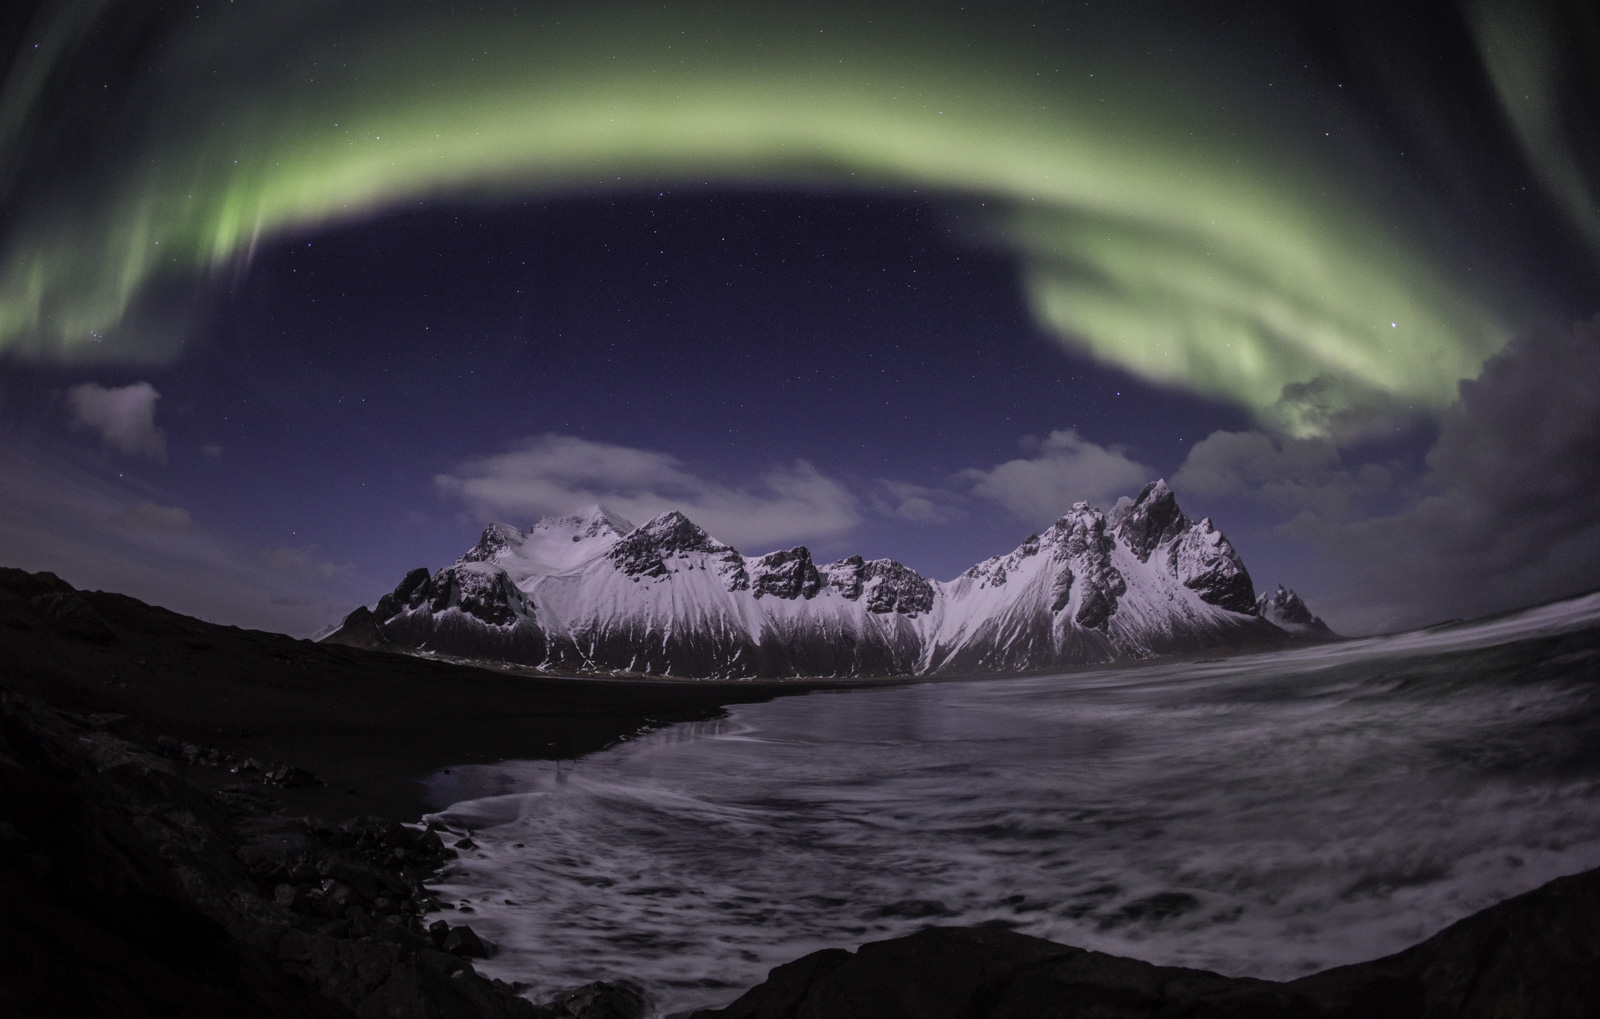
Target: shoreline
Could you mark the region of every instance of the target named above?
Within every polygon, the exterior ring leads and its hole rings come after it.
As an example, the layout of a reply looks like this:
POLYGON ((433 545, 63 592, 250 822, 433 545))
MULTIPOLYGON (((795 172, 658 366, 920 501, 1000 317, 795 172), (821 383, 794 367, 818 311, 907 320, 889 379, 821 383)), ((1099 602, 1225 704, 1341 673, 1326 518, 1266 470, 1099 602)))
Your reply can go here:
MULTIPOLYGON (((455 833, 401 826, 447 805, 427 802, 423 781, 444 767, 509 760, 571 760, 673 722, 715 718, 732 705, 810 692, 970 678, 900 677, 867 680, 707 681, 528 676, 212 625, 114 594, 76 591, 53 576, 0 568, 0 896, 0 940, 11 966, 0 984, 0 1010, 9 1014, 329 1016, 356 1015, 516 1016, 520 1019, 643 1019, 646 999, 628 982, 584 985, 539 1006, 472 969, 475 935, 422 926, 433 896, 426 886, 454 856, 455 833)), ((1280 984, 1161 967, 980 928, 939 928, 850 951, 832 948, 783 965, 716 1016, 771 1016, 855 1014, 855 1002, 882 1016, 945 1015, 916 1004, 923 987, 953 979, 950 1001, 998 1003, 998 991, 1050 995, 1016 1015, 1075 1015, 1063 1002, 1114 999, 1127 1017, 1163 1014, 1253 1016, 1460 1015, 1512 1005, 1506 1015, 1562 1016, 1570 1003, 1600 1000, 1600 869, 1565 878, 1477 913, 1400 954, 1280 984)))
MULTIPOLYGON (((376 814, 414 821, 439 806, 426 801, 421 783, 443 767, 514 759, 571 760, 653 727, 715 717, 728 705, 799 694, 832 684, 809 682, 694 682, 580 678, 513 674, 382 651, 367 651, 201 622, 118 594, 76 591, 52 576, 0 569, 0 657, 5 687, 81 714, 121 714, 137 719, 150 733, 243 759, 296 766, 326 784, 281 789, 284 810, 336 817, 376 814)), ((238 779, 225 769, 189 768, 196 783, 214 789, 238 779)))
POLYGON ((0 943, 11 973, 0 981, 0 1012, 17 1015, 244 1016, 420 1015, 576 1019, 637 1015, 644 999, 627 983, 585 985, 540 1006, 520 997, 515 986, 479 976, 470 962, 486 952, 464 916, 440 924, 429 884, 455 856, 459 835, 426 824, 425 779, 447 766, 511 759, 573 759, 657 726, 718 716, 726 705, 804 691, 808 686, 651 684, 517 676, 204 623, 115 594, 77 591, 54 576, 0 568, 0 898, 0 943))

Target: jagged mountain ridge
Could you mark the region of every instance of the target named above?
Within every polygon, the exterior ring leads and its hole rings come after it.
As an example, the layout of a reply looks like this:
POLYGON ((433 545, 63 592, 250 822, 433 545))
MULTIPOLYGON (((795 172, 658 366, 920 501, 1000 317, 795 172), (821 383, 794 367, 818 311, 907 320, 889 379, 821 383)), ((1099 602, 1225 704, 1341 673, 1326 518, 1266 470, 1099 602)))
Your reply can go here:
POLYGON ((1274 594, 1263 593, 1256 603, 1258 614, 1291 634, 1308 639, 1335 639, 1336 635, 1321 618, 1314 615, 1302 599, 1294 592, 1279 584, 1274 594))
POLYGON ((1291 591, 1258 601, 1240 556, 1209 518, 1190 522, 1162 480, 1105 514, 1083 502, 1009 553, 981 562, 950 582, 932 582, 900 563, 857 556, 817 565, 805 546, 747 557, 674 510, 636 527, 597 506, 584 515, 543 518, 528 531, 494 523, 458 562, 439 571, 413 570, 371 610, 358 609, 330 639, 553 670, 708 677, 849 676, 1043 672, 1112 661, 1333 638, 1291 591))

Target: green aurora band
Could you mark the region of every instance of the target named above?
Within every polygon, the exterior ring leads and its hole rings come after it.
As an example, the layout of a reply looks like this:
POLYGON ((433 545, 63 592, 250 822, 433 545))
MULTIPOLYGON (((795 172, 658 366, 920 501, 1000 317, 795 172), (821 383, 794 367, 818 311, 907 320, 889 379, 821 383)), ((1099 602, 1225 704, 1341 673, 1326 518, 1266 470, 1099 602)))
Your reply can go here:
POLYGON ((959 30, 909 32, 860 23, 840 33, 793 15, 680 8, 585 13, 537 24, 531 16, 374 17, 364 29, 324 35, 311 5, 239 6, 172 26, 154 64, 115 101, 128 117, 115 164, 53 187, 27 161, 39 151, 55 81, 107 5, 72 5, 33 34, 42 44, 13 69, 0 100, 0 167, 0 199, 11 213, 0 241, 0 353, 71 362, 169 358, 174 346, 139 334, 131 321, 142 297, 156 288, 241 269, 264 239, 349 222, 429 196, 475 199, 604 187, 770 182, 780 186, 895 189, 946 198, 991 216, 987 238, 1016 253, 1036 318, 1068 345, 1151 380, 1237 403, 1293 435, 1325 434, 1348 407, 1442 408, 1510 334, 1502 311, 1435 265, 1331 172, 1281 154, 1193 99, 1190 83, 1151 78, 1108 92, 1106 61, 959 30), (1315 391, 1315 407, 1285 395, 1315 391))
POLYGON ((1467 12, 1486 73, 1505 115, 1547 192, 1566 209, 1568 217, 1593 248, 1600 249, 1600 187, 1579 149, 1586 141, 1590 156, 1600 156, 1600 138, 1575 136, 1574 128, 1600 105, 1600 72, 1593 58, 1600 53, 1600 10, 1584 0, 1547 0, 1538 4, 1511 0, 1473 0, 1467 12))

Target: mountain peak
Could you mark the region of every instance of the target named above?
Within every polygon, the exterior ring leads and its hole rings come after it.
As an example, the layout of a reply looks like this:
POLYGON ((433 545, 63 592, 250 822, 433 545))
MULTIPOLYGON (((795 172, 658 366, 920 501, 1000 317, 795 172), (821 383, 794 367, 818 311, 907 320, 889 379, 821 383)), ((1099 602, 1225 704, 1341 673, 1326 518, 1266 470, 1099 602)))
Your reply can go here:
POLYGON ((1258 615, 1257 602, 1251 579, 1241 558, 1222 532, 1215 528, 1210 518, 1206 517, 1197 523, 1184 529, 1168 548, 1168 562, 1174 573, 1185 586, 1197 592, 1204 601, 1230 611, 1253 616, 1258 615))
POLYGON ((806 547, 798 546, 792 549, 773 551, 748 563, 748 581, 755 597, 771 595, 790 600, 800 597, 810 600, 824 585, 823 578, 815 566, 806 547))
POLYGON ((692 553, 734 553, 730 547, 716 540, 682 513, 672 510, 658 515, 630 532, 616 543, 606 555, 629 575, 665 576, 664 557, 692 553))
POLYGON ((1280 583, 1272 594, 1262 593, 1258 602, 1259 610, 1275 622, 1282 621, 1303 624, 1311 624, 1315 618, 1304 602, 1294 591, 1287 589, 1280 583))
POLYGON ((599 504, 593 504, 579 512, 564 516, 548 515, 540 518, 531 530, 538 531, 570 531, 581 537, 592 537, 611 533, 620 536, 635 529, 630 522, 599 504))
POLYGON ((1296 592, 1286 588, 1280 583, 1271 595, 1263 592, 1257 603, 1258 612, 1263 618, 1284 629, 1303 637, 1319 637, 1331 639, 1336 636, 1319 617, 1315 616, 1296 592))
POLYGON ((1179 507, 1175 495, 1163 479, 1158 479, 1145 486, 1131 504, 1120 503, 1113 516, 1117 535, 1142 562, 1147 561, 1152 551, 1158 546, 1189 529, 1190 523, 1179 507))
POLYGON ((685 535, 696 535, 709 537, 706 532, 679 510, 670 510, 657 515, 636 528, 636 532, 662 536, 685 535))
POLYGON ((513 553, 522 546, 527 536, 518 528, 504 523, 491 523, 485 529, 477 544, 459 559, 457 563, 484 562, 491 562, 513 553))
POLYGON ((634 525, 625 518, 599 503, 594 503, 579 512, 578 517, 591 531, 597 531, 602 527, 608 527, 623 535, 634 529, 634 525))
POLYGON ((1084 500, 1073 503, 1069 511, 1056 520, 1047 533, 1081 531, 1087 529, 1103 528, 1105 520, 1104 513, 1084 500))

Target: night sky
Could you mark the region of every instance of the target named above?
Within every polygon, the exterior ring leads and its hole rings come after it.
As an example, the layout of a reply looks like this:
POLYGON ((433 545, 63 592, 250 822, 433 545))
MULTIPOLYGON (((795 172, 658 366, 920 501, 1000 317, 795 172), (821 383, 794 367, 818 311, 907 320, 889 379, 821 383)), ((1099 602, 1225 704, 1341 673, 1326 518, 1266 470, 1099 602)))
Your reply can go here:
POLYGON ((520 525, 599 502, 636 522, 675 507, 748 554, 805 543, 819 559, 891 556, 938 580, 1012 547, 1082 498, 1103 507, 1165 476, 1191 516, 1213 515, 1263 587, 1286 582, 1341 632, 1365 633, 1515 607, 1600 586, 1600 15, 1587 3, 649 4, 83 1, 6 7, 0 111, 0 564, 43 570, 219 621, 308 634, 390 588, 409 567, 450 563, 492 519, 520 525))

